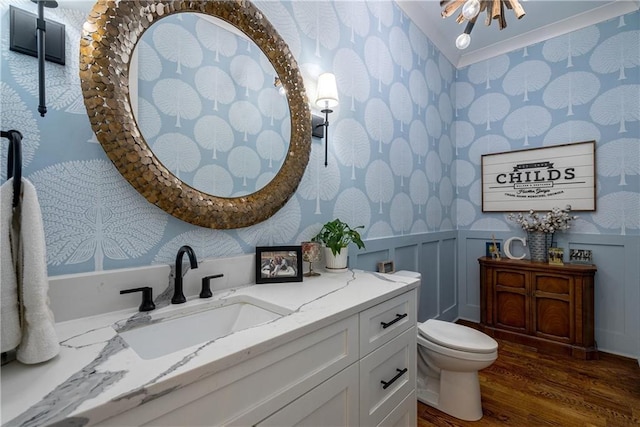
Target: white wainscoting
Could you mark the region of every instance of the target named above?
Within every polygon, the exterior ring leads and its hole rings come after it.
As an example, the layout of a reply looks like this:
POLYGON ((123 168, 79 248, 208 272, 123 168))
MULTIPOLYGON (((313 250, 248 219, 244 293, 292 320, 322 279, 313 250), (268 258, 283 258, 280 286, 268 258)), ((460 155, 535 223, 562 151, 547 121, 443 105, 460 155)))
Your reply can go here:
MULTIPOLYGON (((418 308, 418 320, 422 322, 430 318, 436 318, 453 321, 459 318, 476 322, 480 321, 479 270, 477 259, 485 254, 485 243, 490 241, 492 233, 500 243, 515 235, 525 238, 525 233, 460 230, 391 237, 366 241, 366 250, 359 250, 351 245, 351 267, 375 271, 379 261, 394 260, 396 270, 408 270, 421 272, 422 276, 418 308)), ((568 249, 592 249, 594 263, 598 269, 595 279, 595 334, 598 348, 603 351, 634 358, 640 360, 640 236, 627 236, 556 233, 557 246, 565 248, 565 260, 568 260, 568 249)), ((523 248, 514 247, 514 255, 522 254, 523 248)))
POLYGON ((401 236, 369 240, 365 241, 366 250, 358 250, 353 244, 349 250, 351 267, 372 271, 376 271, 378 261, 394 260, 396 271, 407 270, 420 272, 422 276, 422 283, 419 291, 418 312, 418 321, 423 322, 430 318, 438 318, 444 320, 455 321, 458 317, 458 295, 456 283, 456 273, 457 231, 440 232, 401 236))

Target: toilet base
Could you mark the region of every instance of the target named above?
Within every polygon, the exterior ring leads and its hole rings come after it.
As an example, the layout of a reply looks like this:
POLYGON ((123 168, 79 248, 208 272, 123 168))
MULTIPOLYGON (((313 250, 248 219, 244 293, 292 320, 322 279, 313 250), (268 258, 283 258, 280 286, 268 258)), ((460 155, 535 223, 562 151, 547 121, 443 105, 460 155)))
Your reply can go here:
POLYGON ((477 372, 459 372, 441 371, 439 381, 435 378, 427 378, 426 384, 422 387, 418 386, 417 395, 418 400, 447 414, 466 421, 476 421, 481 419, 483 415, 481 402, 480 387, 477 372))

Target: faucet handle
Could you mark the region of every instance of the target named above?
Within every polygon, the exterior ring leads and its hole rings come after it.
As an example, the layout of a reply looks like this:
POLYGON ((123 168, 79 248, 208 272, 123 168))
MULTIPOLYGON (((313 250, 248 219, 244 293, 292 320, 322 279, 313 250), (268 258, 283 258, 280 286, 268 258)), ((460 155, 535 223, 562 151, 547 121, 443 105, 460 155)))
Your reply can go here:
POLYGON ((212 293, 210 287, 210 283, 211 279, 219 278, 225 276, 222 274, 215 274, 217 275, 212 275, 203 277, 202 280, 202 288, 199 297, 202 298, 208 298, 212 297, 212 293))
POLYGON ((139 311, 142 312, 151 311, 155 309, 155 305, 153 301, 153 289, 147 286, 145 287, 135 288, 123 290, 120 291, 120 294, 124 294, 138 292, 142 292, 142 302, 139 307, 139 311))

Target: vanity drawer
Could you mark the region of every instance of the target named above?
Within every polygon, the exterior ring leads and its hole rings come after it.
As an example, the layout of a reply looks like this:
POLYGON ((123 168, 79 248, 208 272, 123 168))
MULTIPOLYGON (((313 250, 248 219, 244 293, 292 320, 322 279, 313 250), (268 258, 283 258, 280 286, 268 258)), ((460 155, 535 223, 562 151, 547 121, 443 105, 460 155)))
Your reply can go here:
POLYGON ((360 362, 360 425, 371 426, 378 425, 388 415, 411 393, 415 392, 416 374, 416 327, 411 327, 397 337, 365 357, 360 362))
POLYGON ((412 290, 368 309, 360 313, 360 358, 389 341, 410 327, 415 326, 417 322, 416 305, 416 290, 412 290))
POLYGON ((416 392, 412 391, 391 413, 378 424, 379 427, 413 427, 417 426, 417 401, 416 392))

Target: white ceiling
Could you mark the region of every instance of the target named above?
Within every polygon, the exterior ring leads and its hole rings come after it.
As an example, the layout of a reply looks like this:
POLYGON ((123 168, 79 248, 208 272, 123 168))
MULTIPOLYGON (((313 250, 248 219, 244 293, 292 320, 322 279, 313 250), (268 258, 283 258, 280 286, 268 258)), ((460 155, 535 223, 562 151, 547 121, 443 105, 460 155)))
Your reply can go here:
POLYGON ((455 46, 455 40, 463 31, 466 24, 457 24, 455 20, 458 12, 444 20, 441 16, 441 8, 438 0, 396 0, 398 4, 415 23, 450 61, 455 67, 460 68, 479 61, 508 52, 634 11, 639 9, 640 0, 533 0, 520 2, 527 14, 519 21, 511 10, 505 10, 506 14, 507 27, 500 31, 495 20, 489 27, 484 25, 485 12, 482 13, 471 33, 471 45, 465 50, 458 50, 455 46))

